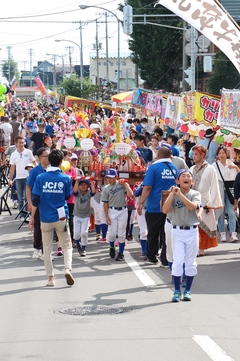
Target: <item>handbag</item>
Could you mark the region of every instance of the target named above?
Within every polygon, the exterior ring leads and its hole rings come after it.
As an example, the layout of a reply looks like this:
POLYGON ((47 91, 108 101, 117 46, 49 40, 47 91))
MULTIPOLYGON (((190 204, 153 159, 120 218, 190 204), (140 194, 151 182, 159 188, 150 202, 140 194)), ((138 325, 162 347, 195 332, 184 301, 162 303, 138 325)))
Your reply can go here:
POLYGON ((226 181, 224 179, 221 172, 217 162, 216 163, 216 164, 218 168, 218 170, 223 181, 226 192, 229 200, 232 205, 234 204, 234 180, 226 181))

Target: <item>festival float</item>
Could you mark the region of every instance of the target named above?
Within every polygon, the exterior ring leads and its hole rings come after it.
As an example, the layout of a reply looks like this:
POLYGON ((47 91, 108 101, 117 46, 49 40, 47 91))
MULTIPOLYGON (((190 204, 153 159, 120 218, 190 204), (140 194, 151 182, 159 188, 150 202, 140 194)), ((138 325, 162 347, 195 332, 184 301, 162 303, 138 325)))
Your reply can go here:
MULTIPOLYGON (((136 150, 136 145, 130 140, 127 125, 122 117, 116 112, 110 119, 105 119, 102 125, 102 129, 101 134, 104 138, 104 143, 101 149, 97 148, 99 137, 96 131, 90 128, 88 121, 88 114, 83 111, 76 111, 73 115, 69 116, 61 110, 58 115, 67 122, 64 130, 59 130, 57 134, 58 140, 57 146, 61 149, 67 149, 77 154, 79 161, 78 166, 83 170, 85 175, 93 177, 100 181, 104 178, 105 170, 112 167, 118 170, 119 178, 123 178, 128 180, 129 184, 134 184, 143 180, 146 170, 146 166, 136 150), (122 141, 124 137, 125 142, 122 141)), ((64 169, 68 170, 65 163, 64 169)))

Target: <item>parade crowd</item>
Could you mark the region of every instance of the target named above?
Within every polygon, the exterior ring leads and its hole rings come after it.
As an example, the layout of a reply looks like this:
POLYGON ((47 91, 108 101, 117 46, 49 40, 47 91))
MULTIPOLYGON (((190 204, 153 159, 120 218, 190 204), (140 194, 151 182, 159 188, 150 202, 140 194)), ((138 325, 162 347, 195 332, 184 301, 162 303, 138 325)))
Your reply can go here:
MULTIPOLYGON (((53 262, 53 241, 58 242, 57 256, 64 258, 64 275, 69 286, 74 285, 74 278, 72 274, 72 253, 75 248, 80 257, 87 257, 89 227, 93 222, 96 233, 96 242, 109 244, 109 257, 119 262, 124 261, 124 250, 128 242, 133 241, 133 228, 138 226, 138 235, 136 240, 139 244, 139 256, 146 262, 170 269, 174 286, 172 302, 191 301, 191 287, 197 271, 197 257, 207 256, 207 250, 213 247, 217 247, 219 242, 229 242, 234 243, 238 241, 238 200, 240 196, 240 180, 239 169, 233 158, 234 150, 218 145, 214 139, 216 132, 211 128, 207 129, 204 138, 198 141, 187 133, 180 138, 171 128, 166 132, 158 122, 153 125, 149 123, 147 118, 138 119, 132 110, 124 115, 124 134, 121 141, 126 142, 133 147, 146 170, 143 180, 129 184, 128 179, 119 179, 119 163, 112 162, 101 177, 82 168, 79 153, 71 149, 67 149, 60 140, 64 135, 69 124, 74 124, 75 110, 61 105, 41 104, 32 99, 23 101, 16 100, 5 106, 4 113, 1 117, 0 134, 1 169, 8 168, 8 180, 14 209, 18 208, 20 218, 25 219, 33 233, 33 258, 43 260, 48 278, 46 287, 55 287, 55 280, 53 262), (29 212, 29 219, 25 218, 25 211, 29 212)), ((108 114, 101 109, 88 116, 87 123, 91 130, 94 143, 94 154, 99 154, 109 141, 102 130, 108 114)), ((111 142, 117 141, 113 135, 111 142)))

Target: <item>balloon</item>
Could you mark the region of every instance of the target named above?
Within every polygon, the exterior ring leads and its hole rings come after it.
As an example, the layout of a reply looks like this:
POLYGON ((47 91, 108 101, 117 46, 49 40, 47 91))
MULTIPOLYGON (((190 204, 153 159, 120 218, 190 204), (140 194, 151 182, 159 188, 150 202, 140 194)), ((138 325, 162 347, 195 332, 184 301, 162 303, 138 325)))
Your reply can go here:
POLYGON ((216 135, 215 141, 219 144, 223 144, 224 142, 224 136, 222 135, 218 135, 217 137, 216 135))
POLYGON ((234 141, 233 139, 232 146, 237 149, 240 148, 240 139, 235 139, 234 141))
POLYGON ((71 166, 69 161, 63 161, 61 164, 60 169, 63 170, 61 171, 65 173, 66 171, 70 170, 71 166))

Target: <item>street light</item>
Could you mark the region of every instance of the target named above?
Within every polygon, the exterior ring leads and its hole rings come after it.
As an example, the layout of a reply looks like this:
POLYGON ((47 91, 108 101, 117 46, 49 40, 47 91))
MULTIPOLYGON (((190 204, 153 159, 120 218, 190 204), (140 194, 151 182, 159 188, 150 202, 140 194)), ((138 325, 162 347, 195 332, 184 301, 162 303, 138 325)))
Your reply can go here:
MULTIPOLYGON (((79 48, 80 58, 80 88, 82 93, 83 87, 83 82, 82 80, 83 76, 83 72, 82 55, 82 39, 81 42, 81 46, 79 46, 79 44, 73 41, 64 39, 57 39, 54 41, 59 42, 64 41, 73 43, 74 44, 79 48)), ((80 27, 80 32, 82 28, 81 29, 81 24, 80 27)))
POLYGON ((117 91, 119 94, 120 90, 120 20, 115 13, 103 7, 92 5, 79 5, 80 9, 85 10, 85 9, 93 7, 96 8, 106 11, 112 14, 116 19, 118 23, 118 47, 117 56, 118 60, 117 73, 117 91))

